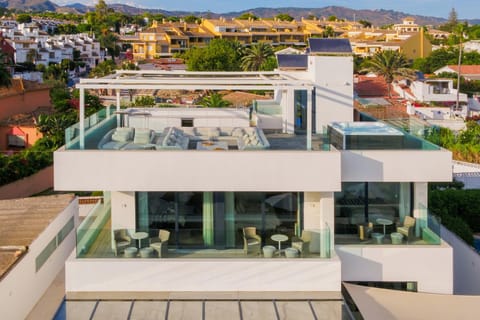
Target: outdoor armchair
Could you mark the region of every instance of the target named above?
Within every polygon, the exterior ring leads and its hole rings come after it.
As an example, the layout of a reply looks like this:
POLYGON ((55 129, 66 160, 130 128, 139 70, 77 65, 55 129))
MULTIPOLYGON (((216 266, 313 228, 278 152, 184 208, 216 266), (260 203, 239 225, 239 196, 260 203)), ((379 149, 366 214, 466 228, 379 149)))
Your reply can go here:
POLYGON ((125 248, 129 247, 131 244, 131 238, 128 234, 127 230, 125 229, 117 229, 119 230, 114 230, 114 252, 116 257, 118 254, 123 252, 125 248))
POLYGON ((245 254, 254 253, 260 254, 261 252, 261 238, 260 236, 256 234, 256 227, 244 227, 243 230, 244 248, 244 252, 245 254))
POLYGON ((293 237, 292 240, 291 246, 299 251, 301 256, 304 257, 308 256, 310 252, 311 232, 309 231, 303 230, 300 238, 296 237, 293 237))
POLYGON ((404 235, 407 239, 407 241, 411 241, 414 237, 415 231, 415 227, 416 219, 413 217, 409 216, 405 216, 402 226, 397 227, 397 232, 404 235))
POLYGON ((160 229, 159 232, 158 237, 154 237, 150 238, 150 247, 155 250, 157 251, 159 259, 160 258, 164 257, 167 255, 168 249, 168 242, 170 234, 170 232, 166 230, 160 229))

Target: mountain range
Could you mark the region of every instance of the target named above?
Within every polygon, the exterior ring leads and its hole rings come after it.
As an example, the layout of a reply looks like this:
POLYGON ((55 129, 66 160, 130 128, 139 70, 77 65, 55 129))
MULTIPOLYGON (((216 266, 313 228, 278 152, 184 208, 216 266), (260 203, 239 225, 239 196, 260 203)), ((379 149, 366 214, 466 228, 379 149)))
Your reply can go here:
MULTIPOLYGON (((340 19, 353 20, 365 20, 371 22, 373 25, 378 26, 401 22, 406 17, 413 17, 418 24, 423 25, 437 25, 445 23, 446 19, 442 18, 416 15, 412 15, 407 13, 391 10, 378 9, 376 10, 358 10, 337 6, 331 6, 320 8, 298 8, 294 7, 274 8, 257 8, 241 11, 224 13, 204 12, 173 11, 169 11, 158 9, 145 9, 122 4, 109 4, 115 11, 130 14, 140 14, 146 12, 157 14, 163 14, 167 16, 180 16, 193 15, 201 17, 212 18, 224 17, 225 18, 232 18, 248 12, 260 17, 273 17, 281 13, 286 13, 297 19, 310 16, 323 17, 335 16, 340 19)), ((45 11, 68 12, 83 13, 94 10, 94 6, 88 6, 78 3, 60 6, 48 0, 0 0, 0 7, 28 11, 45 11)), ((480 19, 476 19, 467 21, 471 24, 480 24, 480 19)))

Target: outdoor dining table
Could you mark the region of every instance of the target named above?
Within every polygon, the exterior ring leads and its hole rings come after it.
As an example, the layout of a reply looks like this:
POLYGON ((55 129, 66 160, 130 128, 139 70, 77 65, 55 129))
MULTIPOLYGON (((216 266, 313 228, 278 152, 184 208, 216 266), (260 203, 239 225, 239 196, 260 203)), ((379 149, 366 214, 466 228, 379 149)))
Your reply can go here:
POLYGON ((141 249, 141 240, 146 238, 148 237, 148 233, 146 232, 136 232, 131 235, 132 238, 138 241, 138 248, 141 249))
POLYGON ((281 242, 286 241, 288 240, 288 236, 281 234, 275 234, 271 236, 271 239, 278 242, 278 250, 280 256, 281 254, 281 242))

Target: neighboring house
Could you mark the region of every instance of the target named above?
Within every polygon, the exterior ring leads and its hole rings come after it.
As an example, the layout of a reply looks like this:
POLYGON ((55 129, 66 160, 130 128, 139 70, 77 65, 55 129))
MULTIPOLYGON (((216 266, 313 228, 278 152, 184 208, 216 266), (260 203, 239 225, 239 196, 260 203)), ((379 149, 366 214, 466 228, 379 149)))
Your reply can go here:
POLYGON ((5 61, 3 61, 9 65, 13 65, 15 60, 14 61, 15 55, 15 49, 5 38, 2 33, 1 31, 0 34, 0 51, 4 56, 5 61))
POLYGON ((421 28, 418 24, 415 23, 415 19, 412 17, 406 17, 401 24, 394 24, 392 28, 396 31, 400 33, 419 32, 421 28))
POLYGON ((52 113, 52 107, 40 107, 32 112, 14 115, 5 119, 0 120, 0 150, 4 151, 7 150, 18 150, 28 148, 34 145, 36 141, 40 139, 43 135, 37 129, 38 118, 40 114, 48 114, 52 113))
POLYGON ((61 35, 51 36, 40 28, 37 23, 30 23, 28 24, 20 24, 17 26, 6 25, 0 26, 0 30, 4 35, 8 44, 14 48, 15 62, 18 63, 31 62, 37 65, 42 64, 47 66, 51 63, 59 63, 64 59, 75 60, 74 52, 79 51, 79 59, 89 68, 94 68, 98 63, 103 61, 105 57, 105 52, 100 49, 100 44, 95 38, 86 34, 61 35))
POLYGON ((0 88, 0 119, 4 119, 20 113, 27 113, 32 112, 41 106, 50 106, 50 95, 49 97, 50 87, 46 85, 30 81, 24 80, 20 78, 14 78, 12 81, 12 86, 8 88, 0 88))
MULTIPOLYGON (((78 200, 71 194, 44 196, 0 201, 0 298, 2 302, 2 318, 9 319, 26 319, 28 314, 64 267, 65 261, 75 246, 75 229, 78 225, 78 200)), ((43 317, 37 314, 33 317, 43 317)))
MULTIPOLYGON (((460 68, 460 72, 462 77, 463 77, 467 80, 480 80, 480 65, 461 65, 460 68)), ((437 75, 445 72, 448 73, 453 73, 458 74, 459 69, 458 65, 448 65, 434 71, 434 75, 435 73, 437 75)))
POLYGON ((105 119, 96 126, 89 127, 82 115, 77 125, 78 135, 54 153, 55 190, 105 190, 107 213, 85 217, 88 223, 78 229, 78 246, 66 265, 66 299, 106 299, 128 295, 131 299, 159 294, 163 297, 223 297, 248 298, 259 294, 275 299, 296 292, 312 297, 318 294, 339 303, 342 281, 373 282, 380 286, 432 293, 451 294, 453 290, 453 249, 441 239, 439 222, 428 211, 428 182, 452 180, 452 153, 379 122, 354 122, 353 58, 349 41, 342 39, 309 39, 309 55, 294 70, 282 69, 272 72, 225 72, 119 71, 115 76, 82 80, 77 86, 80 92, 80 115, 84 114, 83 96, 86 90, 102 88, 120 89, 183 90, 255 90, 273 92, 273 99, 253 102, 251 109, 235 108, 134 108, 121 110, 118 102, 116 116, 105 119))
MULTIPOLYGON (((412 81, 409 86, 411 94, 413 95, 412 100, 422 102, 438 102, 442 103, 446 105, 450 104, 455 104, 457 98, 457 89, 453 88, 453 79, 442 79, 436 78, 434 79, 425 79, 412 81)), ((461 93, 459 95, 459 100, 460 104, 465 105, 468 103, 468 98, 467 94, 461 93)), ((406 97, 408 98, 408 92, 406 97)))
POLYGON ((409 59, 414 59, 428 56, 432 51, 432 46, 429 40, 424 34, 423 29, 419 32, 401 33, 394 33, 380 32, 371 37, 372 33, 360 35, 359 34, 351 39, 352 49, 355 54, 363 56, 371 56, 378 52, 386 50, 392 50, 401 52, 409 59))
POLYGON ((469 41, 464 43, 463 46, 463 50, 466 52, 476 52, 480 53, 480 40, 471 40, 469 41))

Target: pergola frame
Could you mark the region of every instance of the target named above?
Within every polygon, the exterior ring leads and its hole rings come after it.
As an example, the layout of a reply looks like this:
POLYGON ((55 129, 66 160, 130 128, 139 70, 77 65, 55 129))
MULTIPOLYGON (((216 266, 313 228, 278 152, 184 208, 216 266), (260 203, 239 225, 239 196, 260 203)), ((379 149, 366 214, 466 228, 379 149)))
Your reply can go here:
POLYGON ((80 83, 75 86, 80 90, 79 131, 79 141, 80 149, 84 149, 85 143, 85 89, 97 90, 102 89, 116 89, 116 110, 120 111, 120 90, 125 89, 177 90, 238 90, 242 91, 257 90, 268 90, 272 91, 281 90, 293 91, 298 90, 307 90, 307 130, 307 149, 311 151, 312 129, 312 96, 315 84, 308 80, 298 79, 285 72, 198 72, 176 71, 142 70, 138 71, 126 70, 117 70, 115 74, 100 78, 91 78, 80 79, 80 83))

